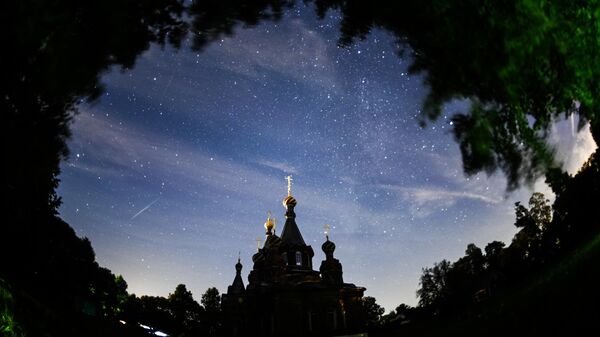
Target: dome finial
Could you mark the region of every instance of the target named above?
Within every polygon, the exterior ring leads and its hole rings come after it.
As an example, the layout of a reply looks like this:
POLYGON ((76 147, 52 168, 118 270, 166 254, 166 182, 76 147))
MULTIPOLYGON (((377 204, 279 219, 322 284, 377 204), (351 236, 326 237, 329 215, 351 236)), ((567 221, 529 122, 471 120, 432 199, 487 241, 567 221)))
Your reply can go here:
POLYGON ((236 271, 238 274, 241 272, 243 265, 242 267, 241 260, 241 252, 238 252, 238 260, 235 266, 236 271))
POLYGON ((257 237, 255 240, 257 244, 257 252, 260 251, 260 247, 262 240, 262 238, 261 237, 257 237))
POLYGON ((266 233, 267 235, 271 235, 274 228, 275 228, 276 224, 276 222, 274 218, 272 220, 271 215, 271 211, 267 211, 268 217, 265 223, 264 222, 264 226, 267 232, 266 233))
POLYGON ((322 249, 326 255, 326 259, 328 260, 332 260, 333 258, 333 254, 335 250, 336 246, 333 242, 329 240, 330 225, 325 223, 324 228, 324 232, 326 236, 326 241, 322 244, 322 249))

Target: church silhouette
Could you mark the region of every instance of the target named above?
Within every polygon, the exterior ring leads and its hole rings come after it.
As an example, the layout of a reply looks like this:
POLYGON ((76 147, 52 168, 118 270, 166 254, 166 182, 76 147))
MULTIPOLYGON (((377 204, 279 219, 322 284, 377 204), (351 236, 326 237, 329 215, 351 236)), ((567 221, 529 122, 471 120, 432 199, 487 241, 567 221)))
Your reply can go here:
POLYGON ((266 237, 263 247, 258 247, 257 251, 252 257, 253 267, 248 277, 249 286, 245 287, 241 275, 242 265, 239 258, 235 266, 236 275, 226 294, 222 295, 223 323, 225 335, 232 336, 341 336, 347 335, 365 336, 366 316, 361 304, 365 288, 344 282, 341 262, 334 258, 335 244, 330 240, 326 230, 326 241, 321 245, 326 258, 321 263, 319 271, 313 270, 312 260, 314 252, 311 246, 306 244, 295 220, 296 216, 294 211, 297 201, 291 194, 291 176, 288 176, 288 195, 283 200, 286 221, 280 238, 274 232, 275 223, 269 214, 265 223, 266 237))

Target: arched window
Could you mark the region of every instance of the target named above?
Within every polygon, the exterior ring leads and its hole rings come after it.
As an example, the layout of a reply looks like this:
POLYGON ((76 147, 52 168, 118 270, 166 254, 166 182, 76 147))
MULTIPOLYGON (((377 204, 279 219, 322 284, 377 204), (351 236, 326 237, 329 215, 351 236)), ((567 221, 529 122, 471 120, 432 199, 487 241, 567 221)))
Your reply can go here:
POLYGON ((302 256, 301 252, 297 251, 296 252, 296 264, 297 266, 301 266, 302 264, 302 256))

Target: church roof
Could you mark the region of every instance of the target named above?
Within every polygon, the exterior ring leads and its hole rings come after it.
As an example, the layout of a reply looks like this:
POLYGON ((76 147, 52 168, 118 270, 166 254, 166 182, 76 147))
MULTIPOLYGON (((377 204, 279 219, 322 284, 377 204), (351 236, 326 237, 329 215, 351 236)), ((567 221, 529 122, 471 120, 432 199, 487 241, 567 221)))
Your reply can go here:
POLYGON ((227 294, 231 295, 232 294, 240 294, 244 292, 245 291, 245 287, 241 276, 242 265, 239 258, 238 257, 238 261, 235 266, 236 270, 236 275, 232 284, 228 288, 227 294))
POLYGON ((295 221, 294 217, 288 217, 284 226, 281 236, 283 243, 289 244, 302 245, 306 245, 306 244, 295 221))
POLYGON ((228 287, 228 294, 239 294, 243 292, 244 292, 245 288, 240 274, 237 274, 231 286, 228 287))

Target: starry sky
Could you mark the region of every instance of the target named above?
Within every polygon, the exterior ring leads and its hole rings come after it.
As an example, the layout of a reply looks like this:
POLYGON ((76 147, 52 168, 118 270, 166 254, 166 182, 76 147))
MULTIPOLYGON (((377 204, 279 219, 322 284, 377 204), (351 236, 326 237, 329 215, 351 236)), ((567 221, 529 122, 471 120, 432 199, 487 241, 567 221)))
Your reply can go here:
MULTIPOLYGON (((316 268, 325 257, 321 249, 324 224, 331 224, 331 240, 337 244, 335 255, 344 266, 344 280, 364 287, 388 312, 401 303, 415 304, 421 269, 445 258, 454 260, 463 254, 468 242, 482 247, 493 239, 509 242, 515 232, 513 202, 526 201, 534 190, 553 196, 543 182, 506 194, 506 181, 501 175, 464 177, 458 146, 451 135, 451 115, 468 107, 466 101, 449 102, 441 119, 421 129, 416 120, 427 89, 420 76, 407 73, 410 60, 397 57, 394 37, 382 31, 374 31, 368 38, 347 49, 337 47, 340 14, 331 11, 324 20, 318 20, 310 9, 300 7, 286 13, 280 23, 266 22, 256 27, 237 30, 235 35, 215 42, 201 52, 153 47, 141 56, 133 70, 113 69, 102 76, 106 91, 96 104, 82 104, 73 124, 69 159, 63 162, 59 192, 63 202, 59 213, 82 236, 90 238, 100 264, 125 277, 131 293, 166 296, 180 283, 185 283, 197 300, 208 287, 216 286, 222 293, 233 280, 239 251, 246 285, 257 238, 264 238, 263 224, 270 209, 280 225, 284 224, 284 210, 281 201, 287 194, 286 175, 293 175, 292 193, 298 201, 296 220, 305 240, 315 251, 313 262, 316 268)), ((596 146, 586 128, 578 133, 572 119, 556 124, 549 141, 556 146, 558 157, 569 171, 574 173, 596 146)))

